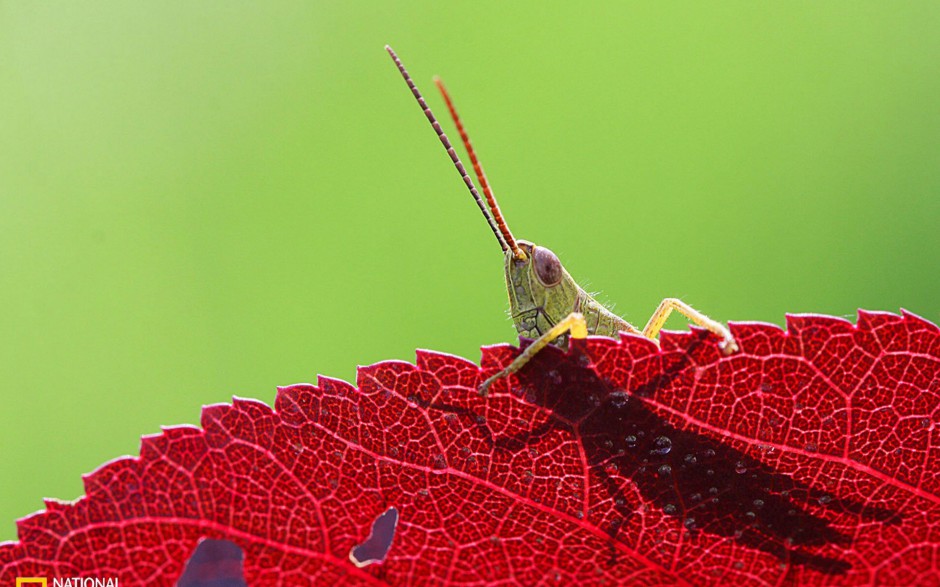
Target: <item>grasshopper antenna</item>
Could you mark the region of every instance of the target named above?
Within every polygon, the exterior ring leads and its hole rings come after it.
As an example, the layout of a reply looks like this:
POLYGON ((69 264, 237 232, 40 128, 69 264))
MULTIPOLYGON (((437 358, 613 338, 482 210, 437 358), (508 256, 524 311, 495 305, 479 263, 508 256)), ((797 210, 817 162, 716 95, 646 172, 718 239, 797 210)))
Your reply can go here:
MULTIPOLYGON (((445 133, 436 119, 433 113, 414 83, 398 56, 390 46, 386 44, 385 48, 395 63, 401 74, 436 133, 481 211, 486 219, 504 252, 510 249, 503 234, 487 207, 445 133)), ((513 249, 515 253, 518 246, 513 249)))
POLYGON ((492 190, 470 140, 452 100, 443 82, 439 77, 435 77, 434 81, 445 101, 453 121, 459 133, 485 197, 497 225, 509 248, 517 259, 524 260, 526 255, 517 244, 503 217, 492 190))

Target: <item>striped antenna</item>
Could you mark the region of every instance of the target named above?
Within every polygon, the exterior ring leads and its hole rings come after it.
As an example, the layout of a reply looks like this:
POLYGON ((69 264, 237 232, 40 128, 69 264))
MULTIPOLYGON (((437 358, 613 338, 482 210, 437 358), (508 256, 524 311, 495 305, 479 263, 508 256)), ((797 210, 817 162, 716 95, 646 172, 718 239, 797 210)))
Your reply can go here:
POLYGON ((433 79, 445 101, 453 121, 457 128, 487 202, 498 227, 507 244, 517 259, 525 261, 526 255, 517 244, 502 215, 500 209, 470 140, 452 100, 445 86, 439 76, 433 79))
POLYGON ((501 232, 472 181, 450 142, 437 120, 399 58, 390 46, 386 44, 385 49, 393 59, 401 74, 436 133, 481 211, 486 219, 504 252, 510 250, 501 232))

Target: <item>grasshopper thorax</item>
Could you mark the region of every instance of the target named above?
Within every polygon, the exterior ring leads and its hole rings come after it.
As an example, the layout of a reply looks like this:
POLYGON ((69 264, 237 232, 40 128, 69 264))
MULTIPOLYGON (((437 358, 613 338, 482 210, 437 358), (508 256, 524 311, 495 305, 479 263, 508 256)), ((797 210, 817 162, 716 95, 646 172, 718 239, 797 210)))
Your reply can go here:
POLYGON ((541 335, 570 313, 579 310, 579 301, 583 292, 564 268, 558 258, 550 249, 519 239, 516 243, 524 253, 524 258, 520 259, 513 251, 507 250, 504 256, 505 273, 510 305, 510 312, 514 325, 521 336, 533 338, 541 335))

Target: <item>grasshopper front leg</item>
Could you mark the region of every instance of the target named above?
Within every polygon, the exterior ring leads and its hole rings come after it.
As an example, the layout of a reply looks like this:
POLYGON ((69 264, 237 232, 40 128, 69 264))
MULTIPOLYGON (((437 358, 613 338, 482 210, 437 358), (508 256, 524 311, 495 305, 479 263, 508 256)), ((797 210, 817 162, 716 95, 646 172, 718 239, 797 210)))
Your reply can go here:
POLYGON ((577 312, 573 312, 557 323, 548 331, 535 340, 514 360, 509 365, 486 380, 478 389, 481 396, 486 397, 492 384, 499 379, 515 373, 525 365, 540 351, 560 337, 570 332, 570 338, 584 339, 588 336, 587 324, 583 315, 577 312))

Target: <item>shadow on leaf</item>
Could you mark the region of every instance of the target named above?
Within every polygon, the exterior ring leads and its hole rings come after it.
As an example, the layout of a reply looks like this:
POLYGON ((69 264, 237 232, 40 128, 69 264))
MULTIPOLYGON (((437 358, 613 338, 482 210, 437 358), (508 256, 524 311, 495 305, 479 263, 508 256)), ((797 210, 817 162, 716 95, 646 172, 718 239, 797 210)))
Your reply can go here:
POLYGON ((520 385, 511 392, 551 411, 552 417, 546 424, 525 434, 494 439, 496 448, 517 451, 559 425, 571 431, 581 442, 593 474, 600 478, 619 514, 606 529, 613 539, 633 512, 626 504, 623 478, 634 485, 646 500, 676 521, 677 526, 690 534, 700 533, 729 538, 746 547, 766 552, 786 563, 803 566, 828 574, 844 574, 852 567, 847 561, 813 552, 829 545, 850 546, 850 537, 838 531, 828 519, 837 514, 849 514, 870 521, 897 523, 900 517, 894 512, 829 494, 774 471, 765 464, 720 441, 689 430, 681 430, 652 411, 644 398, 651 397, 687 368, 691 352, 649 384, 636 389, 619 389, 599 378, 575 343, 568 355, 553 347, 541 352, 518 376, 520 385))

